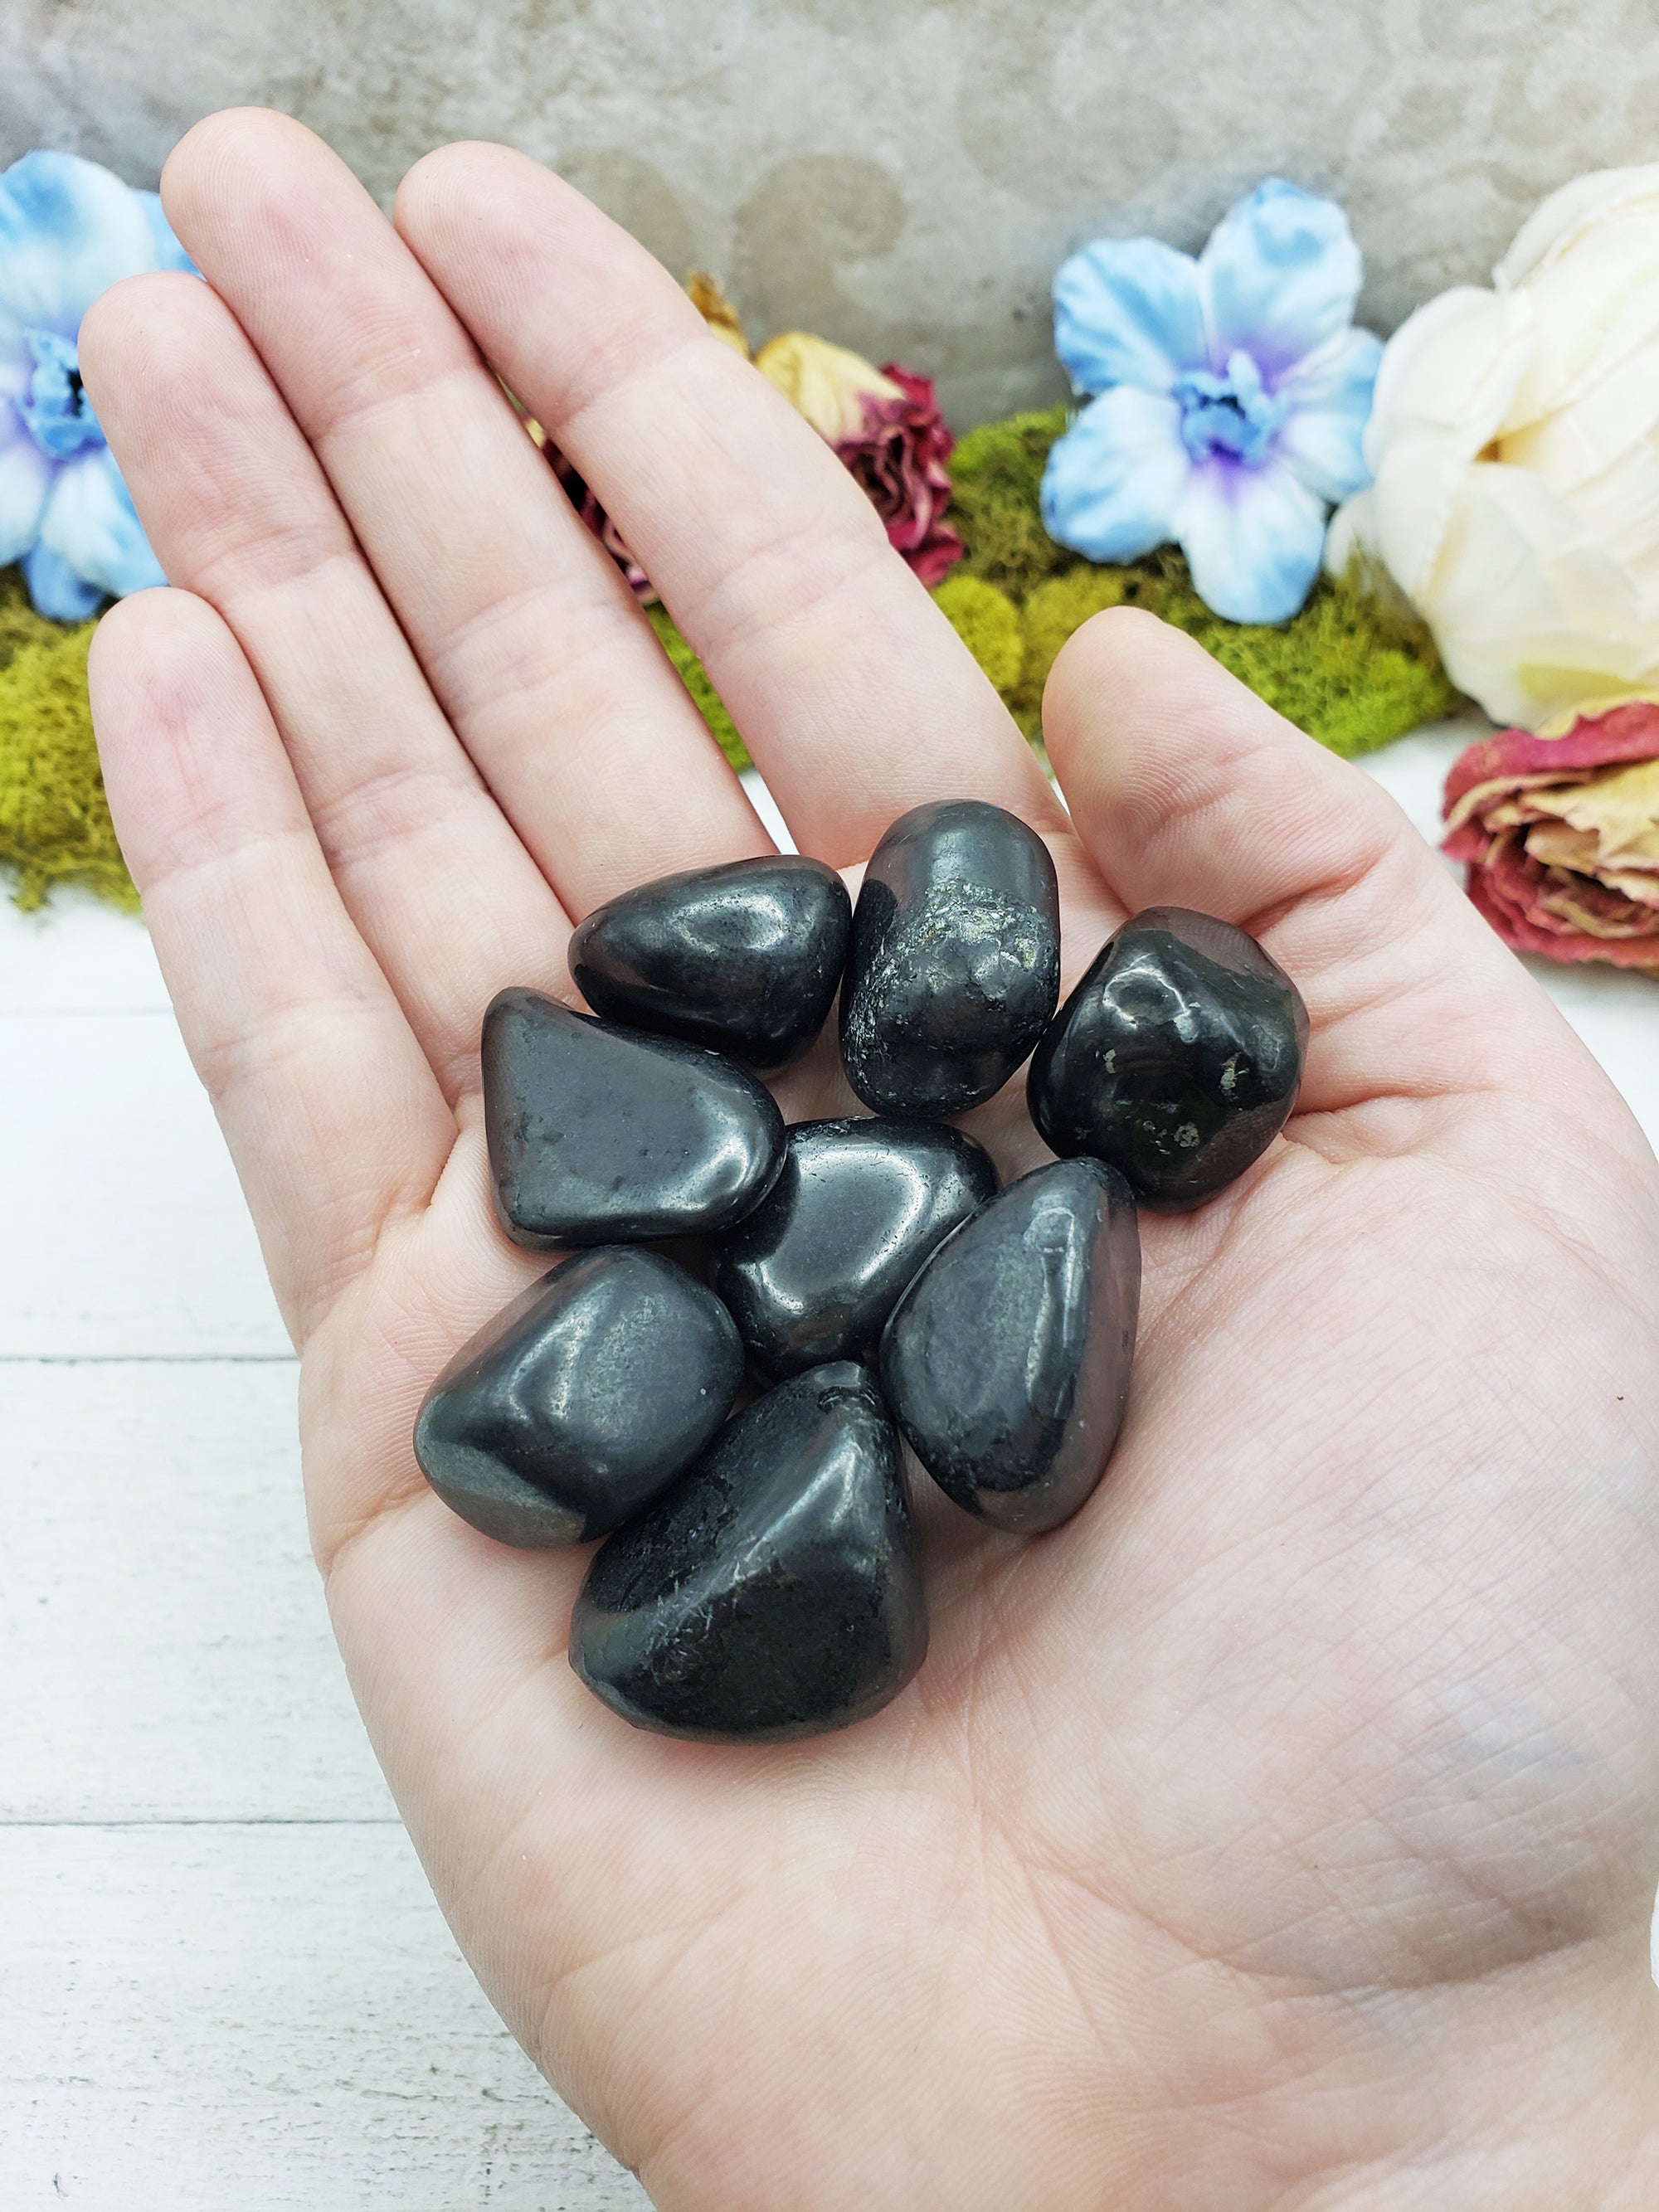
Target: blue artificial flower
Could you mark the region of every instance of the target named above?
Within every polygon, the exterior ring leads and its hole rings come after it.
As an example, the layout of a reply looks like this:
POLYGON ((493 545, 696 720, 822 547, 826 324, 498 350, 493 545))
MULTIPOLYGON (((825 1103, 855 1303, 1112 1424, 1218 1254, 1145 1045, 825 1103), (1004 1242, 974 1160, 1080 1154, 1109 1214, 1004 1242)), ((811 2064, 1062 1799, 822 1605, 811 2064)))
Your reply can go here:
POLYGON ((1078 391, 1097 395, 1052 448, 1042 489, 1042 519, 1050 536, 1098 562, 1127 562, 1170 540, 1182 546, 1199 594, 1213 611, 1235 622, 1283 623, 1303 605, 1320 569, 1328 507, 1370 482, 1360 448, 1382 345, 1352 322, 1361 281, 1361 258, 1341 209, 1280 179, 1267 179, 1227 212, 1197 260, 1150 238, 1098 241, 1065 261, 1054 279, 1056 348, 1078 391))
POLYGON ((40 612, 60 622, 83 619, 104 599, 165 581, 81 382, 76 346, 82 317, 96 295, 121 277, 160 268, 193 269, 165 221, 157 194, 133 191, 106 169, 74 155, 34 150, 0 173, 0 566, 21 561, 33 602, 40 612))

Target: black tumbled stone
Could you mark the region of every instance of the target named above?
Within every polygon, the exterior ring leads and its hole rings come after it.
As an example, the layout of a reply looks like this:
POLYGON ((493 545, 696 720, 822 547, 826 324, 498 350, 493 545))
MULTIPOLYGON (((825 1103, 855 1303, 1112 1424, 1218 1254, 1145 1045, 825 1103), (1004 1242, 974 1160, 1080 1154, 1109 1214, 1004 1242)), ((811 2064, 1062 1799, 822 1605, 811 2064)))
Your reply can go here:
POLYGON ((651 1241, 726 1228, 750 1211, 770 1187, 783 1157, 784 1124, 769 1092, 732 1062, 702 1048, 619 1027, 572 1011, 532 990, 513 988, 498 994, 485 1014, 481 1053, 486 1132, 495 1206, 509 1237, 532 1249, 651 1241))
POLYGON ((789 1129, 784 1165, 766 1199, 723 1240, 714 1280, 757 1364, 771 1376, 789 1375, 830 1360, 857 1358, 873 1347, 894 1304, 932 1249, 997 1188, 996 1170, 981 1146, 959 1132, 932 1123, 853 1117, 800 1124, 789 1129))
POLYGON ((782 1066, 812 1043, 830 1010, 844 966, 851 925, 850 899, 838 874, 822 861, 799 855, 775 855, 671 875, 632 890, 588 915, 570 939, 570 974, 595 1014, 718 1050, 751 1066, 771 1070, 782 1066))
POLYGON ((1059 902, 1054 866, 1043 842, 1018 818, 984 801, 957 800, 921 805, 894 822, 872 854, 858 897, 841 1012, 841 1044, 848 1079, 857 1094, 878 1114, 945 1119, 992 1097, 1025 1059, 1054 1013, 1059 989, 1059 902))
POLYGON ((702 1451, 726 1414, 744 1373, 743 1351, 732 1318, 711 1291, 666 1259, 634 1247, 605 1247, 573 1255, 513 1302, 456 1354, 424 1400, 414 1433, 416 1458, 432 1486, 459 1515, 487 1534, 519 1547, 544 1548, 579 1543, 608 1533, 653 1498, 702 1451))
POLYGON ((613 1534, 595 1556, 573 1613, 570 1664, 597 1695, 636 1726, 668 1735, 726 1743, 784 1740, 823 1733, 862 1719, 890 1702, 919 1668, 927 1647, 926 1615, 894 1431, 868 1374, 845 1362, 815 1369, 781 1384, 735 1417, 692 1469, 644 1514, 613 1534))
POLYGON ((1121 1176, 1093 1159, 1055 1162, 1011 1183, 940 1246, 896 1307, 881 1342, 880 1376, 896 1419, 923 1465, 955 1503, 1000 1528, 1030 1534, 1052 1528, 1077 1510, 1098 1484, 1116 1437, 1127 1394, 1139 1307, 1139 1243, 1133 1199, 1121 1176))
POLYGON ((1246 932, 1209 916, 1179 908, 1154 908, 1134 915, 1112 937, 1066 1001, 1034 1057, 1027 1084, 1030 1115, 1047 1144, 1063 1157, 1088 1153, 1118 1168, 1145 1206, 1159 1211, 1185 1210, 1211 1196, 1249 1167, 1278 1133, 1295 1105, 1310 1033, 1306 1007, 1291 980, 1246 932))

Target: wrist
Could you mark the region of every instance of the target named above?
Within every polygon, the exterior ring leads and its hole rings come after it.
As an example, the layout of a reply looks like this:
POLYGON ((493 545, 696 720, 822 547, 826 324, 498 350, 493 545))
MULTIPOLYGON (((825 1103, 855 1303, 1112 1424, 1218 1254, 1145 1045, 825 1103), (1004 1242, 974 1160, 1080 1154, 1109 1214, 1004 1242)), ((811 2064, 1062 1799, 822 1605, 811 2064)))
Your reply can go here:
POLYGON ((1465 1988, 1376 1992, 1352 1999, 1368 2052, 1337 2105, 1348 2112, 1321 2158, 1310 2158, 1304 2184, 1281 2198, 1264 2193, 1261 2210, 1281 2204, 1301 2212, 1392 2212, 1432 2204, 1437 2212, 1650 2212, 1659 2203, 1659 1995, 1647 1970, 1609 1975, 1603 1963, 1576 1953, 1517 1966, 1465 1988))

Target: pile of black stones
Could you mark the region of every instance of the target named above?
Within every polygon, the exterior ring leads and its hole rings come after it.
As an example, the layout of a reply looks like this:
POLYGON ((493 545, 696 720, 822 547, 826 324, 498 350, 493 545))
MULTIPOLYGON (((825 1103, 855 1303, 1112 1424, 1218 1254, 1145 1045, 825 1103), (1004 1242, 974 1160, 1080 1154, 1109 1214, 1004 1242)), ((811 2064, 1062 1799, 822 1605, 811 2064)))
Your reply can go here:
POLYGON ((855 906, 826 864, 793 855, 740 861, 649 882, 592 913, 571 939, 569 971, 592 1015, 521 987, 500 992, 484 1016, 482 1053, 488 1153, 498 1218, 520 1246, 570 1253, 456 1355, 422 1406, 414 1443, 426 1478, 455 1511, 492 1539, 537 1549, 601 1539, 574 1610, 570 1663, 599 1698, 641 1728, 708 1741, 777 1741, 848 1725, 888 1704, 923 1662, 927 1626, 899 1437, 953 1504, 999 1530, 1035 1534, 1074 1514, 1101 1480, 1124 1414, 1141 1277, 1136 1206, 1180 1211, 1207 1199, 1258 1158, 1292 1109, 1306 1052, 1307 1014, 1294 984, 1249 934, 1214 918, 1175 907, 1143 910, 1117 930, 1060 1010, 1059 896, 1052 858, 1032 830, 994 805, 963 799, 920 806, 891 825, 869 863, 855 906), (763 1082, 811 1046, 839 994, 842 1061, 869 1115, 786 1125, 763 1082), (993 1097, 1027 1060, 1030 1118, 1056 1158, 1001 1188, 989 1154, 950 1121, 993 1097))

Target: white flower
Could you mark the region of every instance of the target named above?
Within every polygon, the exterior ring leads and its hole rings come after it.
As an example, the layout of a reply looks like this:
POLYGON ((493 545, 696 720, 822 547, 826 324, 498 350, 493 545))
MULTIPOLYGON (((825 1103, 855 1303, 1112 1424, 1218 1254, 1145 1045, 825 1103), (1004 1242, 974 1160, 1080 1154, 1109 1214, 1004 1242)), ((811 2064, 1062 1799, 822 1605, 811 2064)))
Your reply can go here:
POLYGON ((1535 729, 1555 715, 1659 687, 1659 164, 1588 174, 1551 195, 1529 219, 1495 272, 1492 290, 1459 287, 1418 310, 1387 344, 1364 443, 1375 483, 1341 508, 1332 526, 1326 565, 1338 572, 1357 548, 1377 556, 1429 623, 1451 678, 1497 720, 1535 729))

